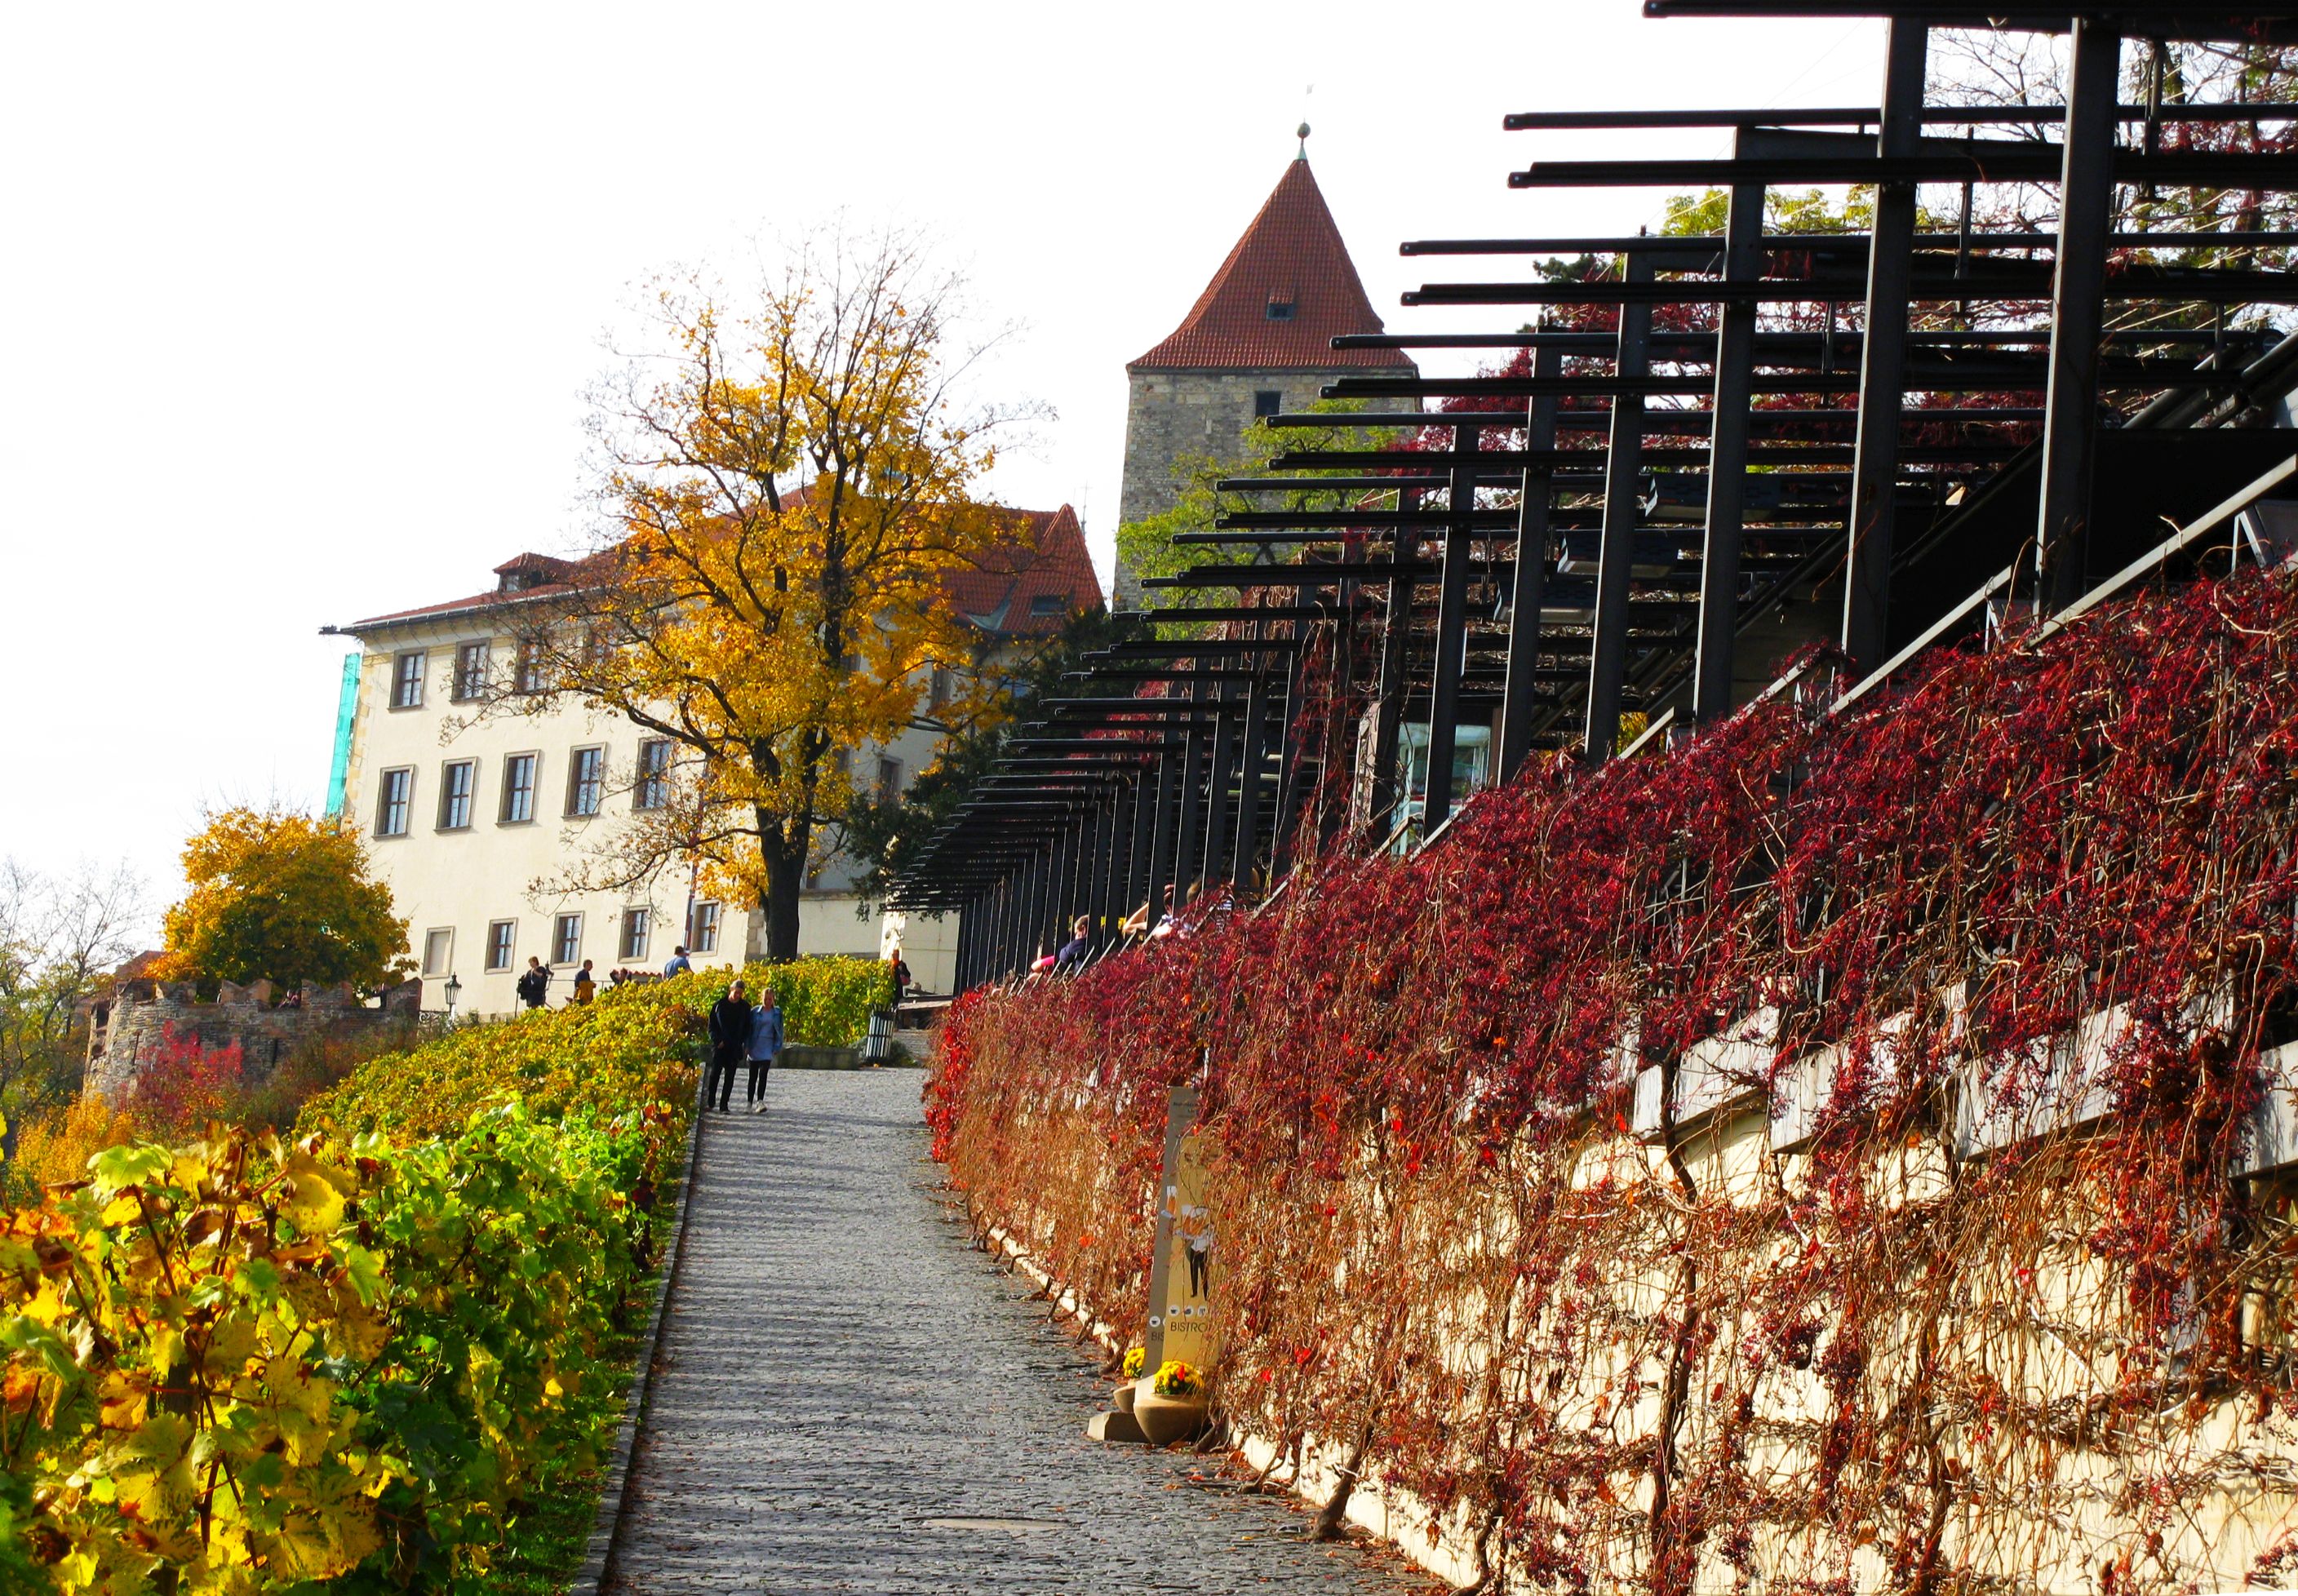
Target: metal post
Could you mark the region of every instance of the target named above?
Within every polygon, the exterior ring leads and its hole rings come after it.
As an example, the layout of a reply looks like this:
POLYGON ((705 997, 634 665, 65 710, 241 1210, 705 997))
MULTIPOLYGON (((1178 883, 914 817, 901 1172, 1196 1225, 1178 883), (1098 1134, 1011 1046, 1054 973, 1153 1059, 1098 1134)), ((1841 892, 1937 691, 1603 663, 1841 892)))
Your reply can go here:
MULTIPOLYGON (((1855 453, 1848 514, 1842 648, 1859 670, 1872 669, 1886 657, 1902 400, 1916 219, 1917 185, 1901 181, 1879 185, 1869 258, 1866 328, 1861 363, 1855 453)), ((1878 151, 1884 159, 1919 153, 1929 28, 1924 22, 1897 19, 1890 21, 1878 151)))
MULTIPOLYGON (((1729 713, 1732 702, 1741 542, 1744 524, 1757 305, 1752 302, 1726 304, 1722 310, 1716 348, 1708 487, 1691 710, 1695 723, 1708 723, 1729 713)), ((1762 277, 1766 264, 1762 244, 1766 194, 1765 184, 1736 184, 1729 193, 1722 277, 1727 284, 1762 277)))
MULTIPOLYGON (((1399 753, 1409 666, 1412 583, 1407 569, 1417 554, 1418 533, 1417 528, 1400 525, 1391 543, 1390 560, 1397 573, 1389 579, 1376 703, 1368 830, 1375 839, 1385 839, 1394 828, 1399 802, 1399 753)), ((1399 489, 1400 518, 1419 509, 1420 489, 1399 489)))
POLYGON ((1240 895, 1250 892, 1260 846, 1260 817, 1266 781, 1269 666, 1266 655, 1254 659, 1254 673, 1248 693, 1238 777, 1238 798, 1230 880, 1240 895))
MULTIPOLYGON (((1550 469, 1527 467, 1521 475, 1501 715, 1494 771, 1496 782, 1505 783, 1517 773, 1530 752, 1533 725, 1540 706, 1538 675, 1550 511, 1550 469)), ((1550 394, 1531 399, 1526 412, 1526 450, 1547 451, 1555 448, 1557 400, 1550 394)), ((1545 343, 1534 351, 1533 376, 1541 379, 1553 379, 1563 375, 1563 350, 1545 343)))
POLYGON ((2076 19, 2062 158, 2061 216, 2054 276, 2038 533, 2038 599, 2047 612, 2062 609, 2079 598, 2087 587, 2087 538, 2097 418, 2107 234, 2111 227, 2114 191, 2112 173, 2118 112, 2120 35, 2113 27, 2091 18, 2076 19))
POLYGON ((1235 748, 1237 729, 1236 706, 1228 683, 1221 682, 1215 686, 1216 721, 1211 745, 1211 765, 1208 780, 1205 835, 1202 878, 1207 888, 1228 874, 1228 848, 1232 807, 1230 790, 1235 769, 1235 748))
MULTIPOLYGON (((1171 881, 1176 907, 1192 897, 1200 878, 1203 791, 1201 781, 1205 737, 1202 724, 1193 716, 1185 733, 1179 781, 1179 809, 1175 842, 1171 881)), ((1192 681, 1188 697, 1192 707, 1203 703, 1205 683, 1192 681)))
MULTIPOLYGON (((1637 491, 1641 465, 1644 402, 1641 397, 1622 393, 1613 398, 1589 683, 1583 758, 1592 766, 1608 761, 1616 748, 1626 665, 1629 588, 1640 511, 1637 491)), ((1624 304, 1620 310, 1615 370, 1622 379, 1647 374, 1652 308, 1648 304, 1624 304)), ((1653 279, 1653 259, 1648 252, 1632 252, 1624 257, 1624 281, 1646 284, 1653 279)))
POLYGON ((1285 656, 1285 670, 1276 746, 1278 771, 1275 825, 1271 846, 1270 886, 1290 864, 1298 820, 1300 763, 1292 729, 1299 712, 1304 644, 1298 622, 1294 627, 1294 648, 1285 656))
POLYGON ((1150 822, 1150 861, 1143 901, 1149 906, 1148 920, 1153 923, 1163 909, 1163 892, 1175 880, 1175 869, 1180 761, 1175 753, 1168 749, 1158 756, 1154 801, 1150 822))
POLYGON ((969 988, 969 963, 976 900, 969 897, 959 906, 959 922, 953 963, 952 996, 955 996, 969 988))
POLYGON ((1453 427, 1452 450, 1462 460, 1450 471, 1449 508, 1453 520, 1444 528, 1429 723, 1428 765, 1423 815, 1423 835, 1434 831, 1448 818, 1452 804, 1452 770, 1457 737, 1459 689, 1467 641, 1467 593, 1474 529, 1471 519, 1476 505, 1474 456, 1481 443, 1481 424, 1461 424, 1453 427))

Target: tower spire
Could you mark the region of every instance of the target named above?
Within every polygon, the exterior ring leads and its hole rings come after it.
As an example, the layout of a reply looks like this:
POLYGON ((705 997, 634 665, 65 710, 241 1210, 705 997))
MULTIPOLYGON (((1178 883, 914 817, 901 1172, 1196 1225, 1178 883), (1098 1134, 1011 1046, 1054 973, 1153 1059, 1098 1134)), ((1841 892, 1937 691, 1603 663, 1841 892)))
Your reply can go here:
POLYGON ((1296 133, 1301 144, 1296 155, 1296 160, 1305 161, 1306 157, 1305 142, 1310 132, 1310 126, 1305 120, 1299 124, 1296 133))

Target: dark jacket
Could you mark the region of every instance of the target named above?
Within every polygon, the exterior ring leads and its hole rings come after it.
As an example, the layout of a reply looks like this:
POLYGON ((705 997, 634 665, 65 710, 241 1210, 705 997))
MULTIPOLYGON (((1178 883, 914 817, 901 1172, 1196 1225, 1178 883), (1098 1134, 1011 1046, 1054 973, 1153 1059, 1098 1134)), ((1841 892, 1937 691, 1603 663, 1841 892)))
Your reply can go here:
POLYGON ((711 1007, 708 1016, 708 1035, 714 1052, 721 1054, 740 1057, 746 1051, 752 1028, 752 1005, 746 1000, 731 996, 722 998, 711 1007))
POLYGON ((519 977, 516 988, 517 997, 531 1006, 539 1006, 545 999, 551 972, 544 969, 531 967, 519 977))

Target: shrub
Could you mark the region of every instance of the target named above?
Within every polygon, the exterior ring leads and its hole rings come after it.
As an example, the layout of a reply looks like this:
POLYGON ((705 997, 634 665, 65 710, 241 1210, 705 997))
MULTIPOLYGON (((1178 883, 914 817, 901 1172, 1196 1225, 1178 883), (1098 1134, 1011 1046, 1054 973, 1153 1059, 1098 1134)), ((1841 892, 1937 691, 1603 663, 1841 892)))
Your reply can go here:
POLYGON ((148 1143, 111 1147, 94 1159, 94 1178, 12 1214, 0 1238, 0 1346, 8 1355, 0 1464, 36 1505, 14 1508, 15 1545, 45 1566, 56 1589, 269 1592, 360 1573, 363 1584, 476 1591, 520 1501, 585 1466, 615 1419, 615 1371, 604 1360, 615 1315, 651 1257, 631 1244, 631 1203, 620 1188, 631 1126, 538 1126, 514 1105, 476 1118, 460 1137, 399 1150, 377 1135, 348 1145, 317 1136, 293 1145, 237 1130, 173 1149, 148 1143))
MULTIPOLYGON (((865 1040, 871 1013, 894 1001, 891 966, 884 962, 847 955, 831 955, 774 963, 751 963, 739 972, 752 996, 771 987, 784 1012, 785 1039, 795 1046, 855 1046, 865 1040)), ((713 971, 669 984, 674 988, 689 980, 695 983, 696 1013, 703 1013, 726 991, 733 975, 713 971)))

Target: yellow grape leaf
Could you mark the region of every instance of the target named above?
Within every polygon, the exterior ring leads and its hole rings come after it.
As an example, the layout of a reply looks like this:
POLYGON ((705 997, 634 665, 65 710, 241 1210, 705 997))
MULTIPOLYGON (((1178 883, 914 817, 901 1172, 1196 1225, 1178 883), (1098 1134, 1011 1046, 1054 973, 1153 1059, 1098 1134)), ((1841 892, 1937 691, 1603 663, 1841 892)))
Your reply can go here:
POLYGON ((287 1160, 285 1212, 306 1237, 331 1233, 340 1221, 345 1200, 336 1184, 345 1178, 322 1165, 307 1152, 299 1150, 287 1160))
POLYGON ((372 1503, 364 1495, 355 1476, 330 1469, 310 1482, 306 1501, 286 1514, 278 1539, 279 1561, 303 1579, 328 1579, 347 1572, 382 1544, 372 1503))

